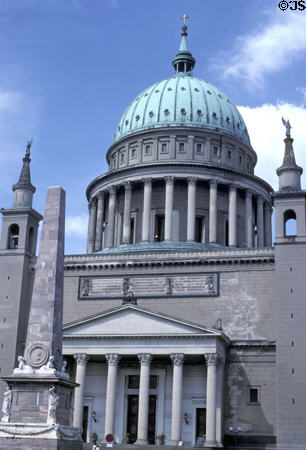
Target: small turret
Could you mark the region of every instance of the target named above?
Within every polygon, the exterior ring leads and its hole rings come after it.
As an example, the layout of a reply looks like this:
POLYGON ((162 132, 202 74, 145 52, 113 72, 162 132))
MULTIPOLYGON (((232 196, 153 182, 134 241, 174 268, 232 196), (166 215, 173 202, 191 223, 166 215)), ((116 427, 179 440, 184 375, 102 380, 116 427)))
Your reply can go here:
POLYGON ((283 165, 279 167, 276 172, 279 177, 279 191, 301 191, 301 183, 300 179, 303 172, 303 169, 296 164, 293 147, 293 140, 290 133, 291 127, 290 123, 282 118, 283 123, 286 128, 286 138, 284 139, 285 145, 285 149, 283 161, 283 165))
POLYGON ((178 51, 175 57, 172 62, 172 64, 177 74, 191 74, 193 68, 194 68, 196 61, 189 50, 187 38, 187 30, 186 19, 189 18, 185 13, 182 19, 184 19, 184 24, 182 28, 182 38, 180 46, 178 51))
POLYGON ((19 179, 17 183, 11 187, 14 192, 14 200, 13 207, 14 209, 25 208, 32 208, 32 202, 33 194, 36 189, 31 183, 30 168, 30 161, 31 163, 30 155, 30 151, 32 143, 32 140, 27 142, 26 151, 25 155, 23 159, 23 164, 19 179))

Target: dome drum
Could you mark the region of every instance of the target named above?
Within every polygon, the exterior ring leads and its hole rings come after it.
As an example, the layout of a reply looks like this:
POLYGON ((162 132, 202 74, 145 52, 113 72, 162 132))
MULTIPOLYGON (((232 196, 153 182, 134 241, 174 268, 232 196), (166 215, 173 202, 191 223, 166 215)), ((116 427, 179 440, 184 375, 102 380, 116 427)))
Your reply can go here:
POLYGON ((97 185, 92 191, 91 202, 96 228, 106 230, 98 238, 95 232, 91 240, 95 243, 91 251, 115 251, 127 245, 131 247, 146 242, 154 248, 154 243, 163 241, 182 243, 190 241, 201 244, 218 244, 219 246, 258 247, 268 246, 271 239, 271 230, 269 225, 271 217, 269 191, 259 184, 246 183, 242 186, 235 181, 235 177, 214 176, 210 178, 211 172, 207 170, 206 179, 200 176, 189 176, 174 171, 171 173, 168 168, 168 172, 156 174, 143 172, 136 177, 126 177, 114 184, 115 180, 97 185), (103 207, 100 199, 103 192, 103 207), (172 212, 169 217, 169 207, 172 212), (103 221, 98 225, 97 220, 103 221))
POLYGON ((227 135, 222 135, 218 133, 205 130, 193 130, 186 128, 170 130, 153 130, 126 137, 125 139, 113 144, 107 153, 107 159, 110 171, 141 164, 150 164, 174 161, 178 162, 187 161, 200 164, 207 163, 253 174, 257 159, 256 153, 251 147, 238 140, 227 135))

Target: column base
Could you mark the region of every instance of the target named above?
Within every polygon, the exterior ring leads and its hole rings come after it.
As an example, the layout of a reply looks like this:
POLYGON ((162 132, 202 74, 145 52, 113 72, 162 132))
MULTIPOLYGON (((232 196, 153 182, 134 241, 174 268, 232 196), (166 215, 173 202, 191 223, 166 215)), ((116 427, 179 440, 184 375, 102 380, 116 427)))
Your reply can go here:
POLYGON ((167 445, 177 446, 180 440, 172 439, 171 440, 167 442, 167 445))
POLYGON ((218 446, 218 445, 216 441, 207 441, 206 439, 204 446, 206 449, 207 447, 210 448, 211 450, 219 447, 218 446))
POLYGON ((137 439, 135 443, 135 445, 148 445, 148 441, 144 439, 137 439))

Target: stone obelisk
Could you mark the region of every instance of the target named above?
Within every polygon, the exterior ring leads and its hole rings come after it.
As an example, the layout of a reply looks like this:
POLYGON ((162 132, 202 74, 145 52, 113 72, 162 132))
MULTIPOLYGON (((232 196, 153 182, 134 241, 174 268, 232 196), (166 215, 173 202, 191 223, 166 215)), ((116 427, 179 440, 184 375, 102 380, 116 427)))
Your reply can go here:
POLYGON ((38 258, 36 268, 32 299, 24 357, 18 356, 19 364, 12 375, 4 378, 8 386, 4 396, 4 401, 2 409, 3 416, 0 425, 0 449, 21 448, 25 450, 36 448, 51 449, 74 449, 78 450, 82 448, 80 430, 70 425, 71 401, 75 384, 69 380, 69 376, 65 371, 66 362, 62 360, 62 334, 63 292, 65 212, 65 191, 59 187, 52 187, 48 189, 38 258))

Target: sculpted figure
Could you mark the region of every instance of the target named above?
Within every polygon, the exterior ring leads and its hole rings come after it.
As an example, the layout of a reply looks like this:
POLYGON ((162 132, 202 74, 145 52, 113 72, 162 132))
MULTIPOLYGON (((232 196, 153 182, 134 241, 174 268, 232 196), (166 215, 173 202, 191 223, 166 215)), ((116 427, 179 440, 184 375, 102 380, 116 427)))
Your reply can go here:
POLYGON ((287 121, 286 122, 282 116, 282 122, 283 124, 286 128, 286 136, 288 136, 289 138, 290 134, 291 126, 289 120, 287 121))
POLYGON ((19 361, 18 367, 20 370, 24 370, 25 368, 25 358, 22 356, 18 356, 18 363, 19 361))
POLYGON ((56 422, 56 412, 59 400, 59 397, 57 393, 56 394, 56 390, 55 386, 52 386, 49 390, 49 396, 48 415, 48 421, 54 423, 56 422))
POLYGON ((90 280, 86 278, 84 279, 82 279, 81 291, 81 295, 85 297, 89 295, 90 289, 90 280))
POLYGON ((9 422, 11 409, 12 393, 12 392, 11 388, 9 388, 5 391, 4 396, 4 397, 2 409, 3 416, 2 418, 2 422, 9 422))

